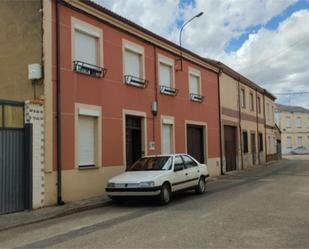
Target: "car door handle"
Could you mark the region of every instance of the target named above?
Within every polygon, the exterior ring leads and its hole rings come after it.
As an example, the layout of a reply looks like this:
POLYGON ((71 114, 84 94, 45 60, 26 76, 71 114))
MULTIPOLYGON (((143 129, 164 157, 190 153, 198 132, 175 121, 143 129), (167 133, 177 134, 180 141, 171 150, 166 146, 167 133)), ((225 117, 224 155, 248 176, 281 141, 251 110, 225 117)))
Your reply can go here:
POLYGON ((200 171, 201 170, 197 170, 198 174, 200 171))

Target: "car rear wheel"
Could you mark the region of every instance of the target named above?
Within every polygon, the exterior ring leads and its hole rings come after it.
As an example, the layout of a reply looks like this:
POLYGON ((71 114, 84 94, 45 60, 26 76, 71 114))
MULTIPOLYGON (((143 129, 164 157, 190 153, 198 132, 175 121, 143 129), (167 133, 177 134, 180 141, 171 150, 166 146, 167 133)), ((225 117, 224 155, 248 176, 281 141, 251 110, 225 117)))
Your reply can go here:
POLYGON ((200 177, 198 184, 196 187, 195 191, 197 194, 201 194, 205 193, 206 188, 206 184, 205 179, 204 177, 200 177))
POLYGON ((161 205, 166 205, 170 202, 171 196, 171 192, 170 188, 168 184, 163 184, 161 190, 159 197, 159 201, 161 205))

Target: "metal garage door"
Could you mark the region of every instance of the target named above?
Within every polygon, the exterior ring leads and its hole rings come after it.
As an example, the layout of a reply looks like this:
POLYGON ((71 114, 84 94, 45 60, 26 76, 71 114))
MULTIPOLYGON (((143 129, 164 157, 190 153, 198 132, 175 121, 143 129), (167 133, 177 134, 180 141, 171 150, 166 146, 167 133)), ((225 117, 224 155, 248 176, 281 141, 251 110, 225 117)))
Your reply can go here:
MULTIPOLYGON (((23 210, 31 207, 32 190, 31 186, 31 182, 32 171, 31 167, 32 163, 32 126, 28 125, 24 126, 22 122, 22 128, 14 128, 10 127, 17 123, 14 120, 18 119, 19 112, 17 103, 11 104, 4 104, 0 102, 1 119, 0 130, 0 214, 9 213, 23 210), (7 117, 4 116, 7 112, 7 117), (15 108, 10 108, 12 106, 15 108)), ((23 106, 21 110, 23 115, 23 106)))

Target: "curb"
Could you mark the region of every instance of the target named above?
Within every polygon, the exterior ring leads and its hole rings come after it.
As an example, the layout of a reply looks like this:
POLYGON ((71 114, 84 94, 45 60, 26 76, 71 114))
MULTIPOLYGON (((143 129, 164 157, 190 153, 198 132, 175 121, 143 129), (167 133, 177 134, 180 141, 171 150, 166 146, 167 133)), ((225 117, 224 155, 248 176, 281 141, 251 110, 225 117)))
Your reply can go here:
POLYGON ((91 203, 86 205, 73 207, 69 208, 66 210, 56 210, 54 213, 43 215, 40 217, 35 218, 26 220, 19 223, 11 224, 1 227, 0 228, 0 232, 19 227, 32 224, 38 223, 49 220, 61 217, 67 216, 72 214, 81 212, 98 208, 103 207, 107 207, 112 205, 112 201, 110 200, 104 200, 104 201, 97 203, 91 203))

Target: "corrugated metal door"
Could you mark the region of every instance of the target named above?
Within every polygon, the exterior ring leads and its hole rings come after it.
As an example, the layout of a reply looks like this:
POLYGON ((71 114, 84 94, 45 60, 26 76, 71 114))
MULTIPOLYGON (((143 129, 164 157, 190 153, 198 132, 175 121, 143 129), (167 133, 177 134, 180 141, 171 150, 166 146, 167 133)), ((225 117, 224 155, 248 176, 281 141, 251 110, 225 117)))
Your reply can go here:
POLYGON ((17 129, 6 129, 0 128, 0 214, 15 212, 30 208, 31 208, 31 181, 32 170, 31 169, 31 156, 32 152, 31 147, 32 147, 31 138, 31 128, 17 129))

